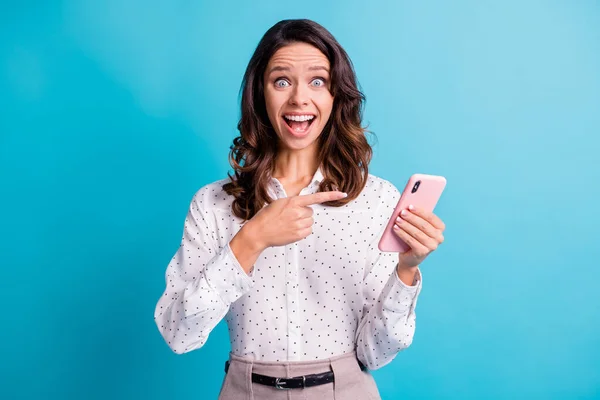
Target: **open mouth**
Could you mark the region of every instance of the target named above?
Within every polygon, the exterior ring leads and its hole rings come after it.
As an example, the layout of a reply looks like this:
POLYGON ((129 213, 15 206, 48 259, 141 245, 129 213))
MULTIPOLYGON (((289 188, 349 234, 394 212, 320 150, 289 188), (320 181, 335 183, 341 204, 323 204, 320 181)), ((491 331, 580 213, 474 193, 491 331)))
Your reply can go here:
POLYGON ((316 119, 315 115, 309 114, 304 115, 284 115, 283 118, 292 133, 301 135, 307 132, 312 124, 316 119))

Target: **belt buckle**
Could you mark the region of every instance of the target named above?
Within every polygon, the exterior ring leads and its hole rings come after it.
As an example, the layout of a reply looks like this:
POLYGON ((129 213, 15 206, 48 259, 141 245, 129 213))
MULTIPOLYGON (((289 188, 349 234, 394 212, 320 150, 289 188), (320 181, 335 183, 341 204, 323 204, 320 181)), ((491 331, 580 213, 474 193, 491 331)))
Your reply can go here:
MULTIPOLYGON (((275 388, 281 390, 289 390, 292 388, 281 386, 287 384, 287 382, 285 381, 281 382, 283 381, 281 380, 286 378, 276 378, 275 383, 275 388)), ((306 376, 303 375, 302 378, 302 388, 305 388, 306 386, 306 376)))
POLYGON ((287 383, 288 382, 281 382, 281 379, 283 378, 276 378, 275 384, 275 388, 277 389, 284 390, 288 390, 291 388, 284 387, 280 385, 284 384, 283 385, 287 383))

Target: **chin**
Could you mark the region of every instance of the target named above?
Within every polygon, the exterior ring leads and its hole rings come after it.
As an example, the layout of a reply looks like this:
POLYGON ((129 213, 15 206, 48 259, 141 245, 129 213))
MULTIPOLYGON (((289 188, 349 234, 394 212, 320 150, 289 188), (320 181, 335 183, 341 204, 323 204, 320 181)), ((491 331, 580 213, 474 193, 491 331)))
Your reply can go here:
POLYGON ((287 130, 284 134, 278 133, 280 143, 283 147, 294 150, 301 150, 317 144, 321 132, 319 130, 315 135, 315 132, 312 132, 308 135, 304 137, 298 137, 292 136, 287 130))

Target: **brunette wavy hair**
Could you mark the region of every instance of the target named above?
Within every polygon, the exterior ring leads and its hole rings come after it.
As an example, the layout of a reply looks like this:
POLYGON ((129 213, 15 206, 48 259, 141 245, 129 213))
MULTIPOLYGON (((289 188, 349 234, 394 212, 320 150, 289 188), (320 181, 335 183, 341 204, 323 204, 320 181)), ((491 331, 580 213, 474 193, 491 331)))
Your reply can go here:
POLYGON ((241 97, 241 117, 237 125, 240 135, 234 139, 230 148, 229 161, 235 172, 235 179, 228 173, 230 181, 223 185, 224 190, 235 197, 232 206, 233 214, 248 221, 263 207, 273 201, 268 194, 267 187, 274 168, 279 140, 268 117, 265 104, 263 75, 270 59, 277 50, 289 44, 300 42, 309 44, 320 50, 329 59, 331 82, 330 91, 334 99, 331 115, 318 139, 318 161, 324 176, 318 191, 340 190, 347 193, 349 197, 323 204, 339 207, 358 197, 365 185, 368 177, 368 166, 372 157, 372 148, 366 137, 367 129, 361 126, 365 96, 358 88, 353 64, 345 51, 329 31, 314 21, 302 19, 280 21, 270 28, 263 36, 250 60, 244 75, 240 91, 241 97))

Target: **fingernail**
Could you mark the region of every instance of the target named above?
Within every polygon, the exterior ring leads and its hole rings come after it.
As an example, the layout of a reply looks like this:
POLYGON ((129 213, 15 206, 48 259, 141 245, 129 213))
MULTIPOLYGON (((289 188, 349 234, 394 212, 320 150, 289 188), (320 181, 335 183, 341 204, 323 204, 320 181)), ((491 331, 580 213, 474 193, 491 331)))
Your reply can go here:
POLYGON ((344 198, 348 196, 348 194, 344 192, 341 193, 343 194, 342 198, 344 198))
POLYGON ((411 203, 411 205, 409 205, 408 209, 409 207, 409 210, 413 211, 414 209, 414 207, 411 203))
POLYGON ((402 210, 401 213, 402 216, 406 216, 407 214, 406 210, 402 210))
POLYGON ((402 221, 403 220, 399 217, 397 217, 396 221, 397 223, 401 223, 402 221))

